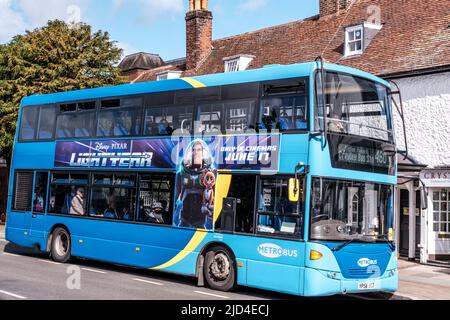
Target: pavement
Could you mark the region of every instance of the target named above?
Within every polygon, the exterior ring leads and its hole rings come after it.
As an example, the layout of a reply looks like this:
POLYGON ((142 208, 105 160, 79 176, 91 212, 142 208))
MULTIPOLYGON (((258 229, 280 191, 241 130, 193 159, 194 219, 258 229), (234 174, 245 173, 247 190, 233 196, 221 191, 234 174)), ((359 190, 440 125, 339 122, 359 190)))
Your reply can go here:
POLYGON ((450 300, 450 267, 425 265, 400 259, 398 263, 399 275, 399 288, 393 298, 395 299, 422 300, 450 300))
MULTIPOLYGON (((244 287, 239 287, 236 291, 223 293, 196 286, 196 279, 189 277, 127 267, 81 259, 75 259, 69 264, 56 263, 49 259, 47 255, 38 253, 31 249, 22 248, 8 242, 4 238, 4 226, 0 226, 0 299, 23 300, 172 300, 306 300, 309 299, 244 287)), ((425 265, 399 260, 399 290, 393 295, 359 295, 326 297, 322 300, 386 299, 399 300, 450 300, 450 268, 425 265)))

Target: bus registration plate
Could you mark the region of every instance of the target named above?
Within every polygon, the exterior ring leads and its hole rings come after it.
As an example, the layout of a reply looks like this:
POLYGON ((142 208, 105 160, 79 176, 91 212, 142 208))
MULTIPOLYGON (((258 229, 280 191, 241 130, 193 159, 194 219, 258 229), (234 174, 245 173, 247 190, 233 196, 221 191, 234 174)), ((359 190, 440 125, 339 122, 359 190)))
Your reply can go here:
POLYGON ((358 290, 370 290, 375 289, 375 282, 359 282, 358 285, 358 290))

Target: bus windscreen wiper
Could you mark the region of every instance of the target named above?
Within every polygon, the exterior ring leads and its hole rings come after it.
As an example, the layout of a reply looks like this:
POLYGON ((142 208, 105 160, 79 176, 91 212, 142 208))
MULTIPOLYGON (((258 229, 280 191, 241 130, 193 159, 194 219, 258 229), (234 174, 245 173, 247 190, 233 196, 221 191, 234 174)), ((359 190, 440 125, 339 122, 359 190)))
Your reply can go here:
MULTIPOLYGON (((358 237, 356 237, 338 246, 331 249, 334 252, 336 252, 340 250, 357 240, 362 240, 364 241, 364 237, 360 238, 358 237)), ((369 242, 370 241, 366 241, 364 242, 369 242)))
POLYGON ((358 238, 354 238, 342 244, 331 249, 334 252, 336 252, 342 249, 350 244, 356 240, 358 238))

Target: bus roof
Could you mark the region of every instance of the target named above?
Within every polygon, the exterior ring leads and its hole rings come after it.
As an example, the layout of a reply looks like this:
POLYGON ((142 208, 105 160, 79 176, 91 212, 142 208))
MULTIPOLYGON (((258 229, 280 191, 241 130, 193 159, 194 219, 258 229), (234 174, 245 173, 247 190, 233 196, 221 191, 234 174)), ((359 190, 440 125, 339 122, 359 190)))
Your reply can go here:
MULTIPOLYGON (((288 65, 272 65, 262 68, 230 73, 223 73, 176 79, 161 81, 147 82, 80 90, 41 95, 33 95, 22 99, 21 106, 41 105, 67 102, 72 101, 99 99, 105 98, 144 94, 168 91, 184 90, 196 88, 207 87, 264 81, 301 77, 308 76, 319 66, 314 62, 288 65)), ((360 70, 339 65, 331 64, 325 64, 326 69, 332 71, 343 72, 375 81, 389 87, 389 83, 373 75, 360 70)))

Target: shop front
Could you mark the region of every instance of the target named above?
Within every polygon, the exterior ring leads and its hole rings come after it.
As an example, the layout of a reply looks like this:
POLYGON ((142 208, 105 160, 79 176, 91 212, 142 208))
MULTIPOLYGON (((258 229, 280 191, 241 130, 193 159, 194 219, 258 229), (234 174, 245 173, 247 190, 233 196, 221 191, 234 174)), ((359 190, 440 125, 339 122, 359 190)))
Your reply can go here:
POLYGON ((438 261, 443 261, 450 262, 450 168, 442 168, 444 169, 423 170, 420 174, 420 178, 426 188, 428 205, 427 214, 427 235, 426 239, 427 257, 427 262, 438 261))

